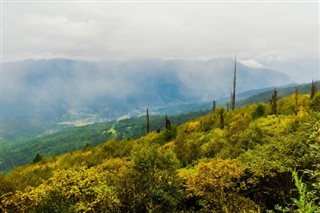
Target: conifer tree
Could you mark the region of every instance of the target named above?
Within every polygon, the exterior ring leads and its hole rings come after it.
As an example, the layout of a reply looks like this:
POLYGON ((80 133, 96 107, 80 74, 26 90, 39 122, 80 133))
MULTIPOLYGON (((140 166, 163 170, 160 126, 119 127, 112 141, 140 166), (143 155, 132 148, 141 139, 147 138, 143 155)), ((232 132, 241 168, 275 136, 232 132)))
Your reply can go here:
POLYGON ((37 154, 34 158, 32 162, 32 163, 36 163, 42 160, 43 158, 38 152, 37 154))

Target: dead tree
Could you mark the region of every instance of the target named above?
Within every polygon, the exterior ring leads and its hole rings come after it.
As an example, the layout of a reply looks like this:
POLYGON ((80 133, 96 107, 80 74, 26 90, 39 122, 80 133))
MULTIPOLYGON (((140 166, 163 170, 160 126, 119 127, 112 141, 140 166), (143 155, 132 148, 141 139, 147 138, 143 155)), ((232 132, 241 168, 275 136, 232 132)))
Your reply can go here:
POLYGON ((146 118, 146 123, 147 131, 147 135, 150 131, 150 127, 149 114, 148 109, 147 107, 146 118))
POLYGON ((272 114, 276 115, 277 113, 277 90, 276 87, 273 91, 273 93, 272 97, 270 101, 271 107, 271 114, 272 114))
POLYGON ((171 127, 171 123, 166 114, 165 116, 165 123, 166 129, 170 129, 171 127))
POLYGON ((295 92, 295 115, 297 115, 298 111, 298 98, 299 94, 298 87, 296 87, 295 92))
POLYGON ((214 99, 213 101, 212 104, 213 102, 212 108, 213 113, 214 112, 216 108, 216 101, 214 99))
POLYGON ((312 81, 311 88, 311 93, 310 98, 313 99, 317 91, 316 83, 313 79, 312 81))
POLYGON ((230 105, 228 101, 226 104, 226 109, 228 113, 229 111, 229 107, 230 105))
POLYGON ((235 58, 234 67, 234 71, 233 86, 233 92, 231 94, 231 110, 234 111, 235 107, 236 103, 235 105, 236 90, 236 55, 235 58))
POLYGON ((219 112, 220 118, 220 128, 223 129, 224 127, 224 120, 223 113, 224 111, 222 107, 219 112))

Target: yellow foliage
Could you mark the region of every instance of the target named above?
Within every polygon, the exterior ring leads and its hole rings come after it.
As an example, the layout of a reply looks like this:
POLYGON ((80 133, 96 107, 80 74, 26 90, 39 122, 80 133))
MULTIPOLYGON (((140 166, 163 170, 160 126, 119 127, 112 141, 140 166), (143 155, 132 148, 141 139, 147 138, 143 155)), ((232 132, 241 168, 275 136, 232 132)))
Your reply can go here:
POLYGON ((198 121, 194 121, 196 122, 192 122, 188 123, 188 128, 187 126, 188 132, 192 132, 195 131, 200 128, 200 122, 198 121))
POLYGON ((199 196, 203 196, 209 191, 219 191, 223 189, 232 187, 235 183, 233 180, 236 178, 240 178, 244 173, 244 168, 239 161, 235 160, 229 160, 213 159, 208 162, 200 162, 195 168, 189 169, 182 169, 179 174, 181 178, 185 180, 187 191, 192 194, 199 196))
POLYGON ((245 169, 238 160, 223 160, 214 158, 206 162, 203 161, 193 168, 189 169, 182 169, 179 171, 179 175, 184 181, 187 194, 188 197, 200 197, 203 202, 204 208, 222 212, 226 209, 232 212, 235 210, 246 210, 255 208, 256 206, 253 202, 246 198, 236 194, 237 190, 241 190, 239 186, 236 191, 234 188, 237 184, 241 186, 239 182, 239 178, 244 175, 245 169))
POLYGON ((108 175, 107 176, 108 171, 105 171, 100 168, 92 168, 88 169, 84 167, 79 167, 66 170, 57 170, 49 180, 41 184, 37 187, 28 187, 24 192, 20 191, 16 191, 14 194, 10 193, 3 196, 0 208, 4 212, 28 212, 32 210, 36 210, 38 206, 44 202, 49 206, 48 202, 53 195, 55 199, 60 199, 67 203, 68 208, 72 209, 76 212, 87 212, 93 210, 97 211, 102 210, 100 211, 116 210, 120 205, 120 201, 117 199, 113 189, 106 184, 108 175))

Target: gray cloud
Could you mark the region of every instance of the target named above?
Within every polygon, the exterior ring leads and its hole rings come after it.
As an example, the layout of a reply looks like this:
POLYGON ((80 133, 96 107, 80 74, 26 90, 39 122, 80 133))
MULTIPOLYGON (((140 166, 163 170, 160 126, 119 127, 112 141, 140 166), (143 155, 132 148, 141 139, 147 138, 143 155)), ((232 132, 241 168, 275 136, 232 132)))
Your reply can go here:
MULTIPOLYGON (((20 3, 4 2, 2 11, 3 23, 2 31, 3 37, 3 61, 10 61, 28 58, 50 58, 59 57, 92 60, 128 59, 137 58, 181 58, 206 59, 214 57, 231 57, 236 51, 241 60, 254 60, 263 65, 269 65, 273 62, 289 62, 305 59, 319 61, 319 3, 315 2, 300 3, 286 2, 278 3, 244 2, 234 3, 216 2, 188 3, 184 2, 166 3, 118 2, 82 3, 72 2, 20 3)), ((319 72, 319 63, 311 69, 313 73, 319 72)), ((295 80, 299 81, 299 75, 295 80)), ((287 68, 285 72, 290 73, 287 68)))

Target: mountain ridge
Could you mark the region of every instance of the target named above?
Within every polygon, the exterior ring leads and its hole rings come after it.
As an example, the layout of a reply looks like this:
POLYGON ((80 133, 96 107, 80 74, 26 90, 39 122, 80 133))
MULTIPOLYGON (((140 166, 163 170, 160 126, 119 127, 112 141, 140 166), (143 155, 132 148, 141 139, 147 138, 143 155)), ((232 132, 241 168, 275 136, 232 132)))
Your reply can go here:
MULTIPOLYGON (((104 117, 111 119, 118 117, 136 108, 162 106, 211 100, 229 96, 233 72, 233 61, 229 59, 212 59, 207 61, 163 60, 158 59, 146 60, 91 62, 62 59, 35 60, 28 60, 21 62, 3 64, 3 74, 4 82, 3 89, 4 115, 27 116, 28 112, 35 114, 56 117, 69 108, 88 108, 100 113, 104 117), (19 106, 23 105, 23 111, 19 106)), ((284 74, 271 70, 252 68, 237 63, 238 68, 237 87, 237 92, 248 90, 294 83, 291 79, 284 74)))

